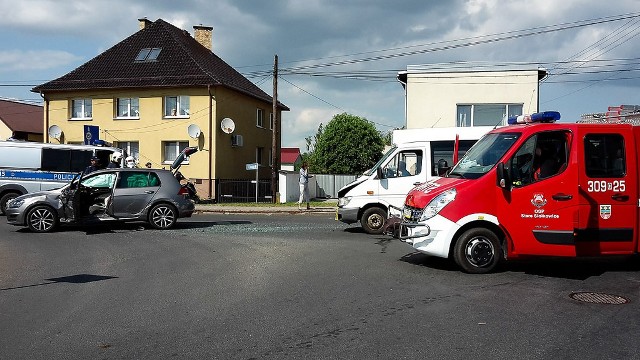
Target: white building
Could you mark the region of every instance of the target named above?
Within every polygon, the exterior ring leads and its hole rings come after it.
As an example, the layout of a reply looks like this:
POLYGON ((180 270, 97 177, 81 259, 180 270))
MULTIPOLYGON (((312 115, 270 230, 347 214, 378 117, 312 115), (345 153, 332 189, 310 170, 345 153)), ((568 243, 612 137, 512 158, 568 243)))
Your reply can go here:
POLYGON ((503 66, 481 64, 471 67, 466 62, 463 68, 454 64, 412 65, 408 66, 406 71, 400 72, 397 77, 405 90, 405 123, 407 128, 490 126, 502 125, 504 117, 538 112, 539 102, 539 82, 548 75, 546 70, 538 67, 513 65, 503 66))

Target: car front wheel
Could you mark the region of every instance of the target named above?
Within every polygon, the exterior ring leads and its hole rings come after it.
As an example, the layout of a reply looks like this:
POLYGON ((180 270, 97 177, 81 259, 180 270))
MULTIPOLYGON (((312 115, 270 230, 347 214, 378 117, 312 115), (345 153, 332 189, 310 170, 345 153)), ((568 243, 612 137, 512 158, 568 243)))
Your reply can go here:
POLYGON ((177 213, 176 209, 172 206, 168 204, 156 204, 150 211, 148 220, 151 226, 157 229, 168 229, 174 226, 177 218, 177 213))
POLYGON ((477 274, 489 273, 495 269, 501 260, 502 252, 498 238, 492 231, 482 228, 470 229, 463 233, 455 244, 453 256, 455 261, 465 272, 477 274))
POLYGON ((363 214, 361 220, 361 225, 364 230, 369 234, 381 234, 383 230, 383 226, 387 218, 387 214, 385 210, 377 207, 373 207, 366 210, 363 214))
POLYGON ((53 231, 58 225, 58 219, 57 215, 53 209, 47 206, 37 206, 28 212, 26 219, 27 224, 29 228, 32 232, 44 233, 53 231))

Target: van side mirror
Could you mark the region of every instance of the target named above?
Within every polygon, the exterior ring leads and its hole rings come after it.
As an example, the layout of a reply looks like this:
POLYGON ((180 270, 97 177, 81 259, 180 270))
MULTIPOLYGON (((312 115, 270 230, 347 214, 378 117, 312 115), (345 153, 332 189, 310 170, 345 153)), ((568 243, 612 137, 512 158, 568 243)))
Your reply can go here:
POLYGON ((502 188, 507 190, 511 190, 512 187, 512 183, 509 174, 508 168, 505 168, 504 163, 501 162, 497 164, 497 169, 496 173, 497 177, 497 185, 502 188))
POLYGON ((376 170, 377 178, 379 179, 383 179, 385 178, 384 173, 381 166, 379 166, 376 170))

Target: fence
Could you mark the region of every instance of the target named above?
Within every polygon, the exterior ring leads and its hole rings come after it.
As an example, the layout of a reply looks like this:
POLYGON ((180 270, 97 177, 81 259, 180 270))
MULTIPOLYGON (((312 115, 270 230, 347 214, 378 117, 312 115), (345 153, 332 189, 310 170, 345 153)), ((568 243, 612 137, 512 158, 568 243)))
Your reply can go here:
MULTIPOLYGON (((215 179, 216 199, 218 203, 227 203, 234 202, 238 203, 247 202, 272 203, 271 183, 270 180, 259 180, 257 198, 256 197, 256 187, 255 180, 221 179, 215 179)), ((337 193, 340 188, 356 179, 356 175, 339 175, 313 174, 313 177, 309 179, 309 192, 310 198, 337 198, 337 193)), ((297 202, 299 198, 299 174, 296 172, 279 172, 279 181, 280 203, 293 202, 297 202)))
MULTIPOLYGON (((313 174, 313 177, 309 179, 309 194, 311 198, 337 198, 337 193, 340 188, 356 179, 356 175, 339 175, 313 174)), ((297 202, 299 198, 299 173, 281 171, 279 174, 280 203, 293 202, 297 202)))
POLYGON ((227 203, 234 202, 238 203, 247 202, 272 203, 271 183, 270 180, 258 180, 258 187, 257 198, 256 195, 256 187, 255 180, 216 179, 215 181, 217 200, 218 203, 227 203))

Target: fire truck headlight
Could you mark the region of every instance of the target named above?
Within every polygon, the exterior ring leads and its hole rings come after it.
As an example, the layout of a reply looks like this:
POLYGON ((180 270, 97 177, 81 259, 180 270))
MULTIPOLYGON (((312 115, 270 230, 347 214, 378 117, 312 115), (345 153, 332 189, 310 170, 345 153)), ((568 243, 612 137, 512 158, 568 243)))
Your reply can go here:
POLYGON ((428 205, 426 206, 420 219, 420 221, 425 221, 431 218, 440 212, 444 207, 455 199, 457 192, 455 188, 453 188, 443 192, 430 201, 428 205))
POLYGON ((348 205, 349 201, 350 203, 351 197, 350 196, 346 197, 343 197, 339 198, 338 205, 339 207, 343 207, 347 205, 348 205))

